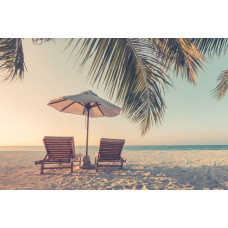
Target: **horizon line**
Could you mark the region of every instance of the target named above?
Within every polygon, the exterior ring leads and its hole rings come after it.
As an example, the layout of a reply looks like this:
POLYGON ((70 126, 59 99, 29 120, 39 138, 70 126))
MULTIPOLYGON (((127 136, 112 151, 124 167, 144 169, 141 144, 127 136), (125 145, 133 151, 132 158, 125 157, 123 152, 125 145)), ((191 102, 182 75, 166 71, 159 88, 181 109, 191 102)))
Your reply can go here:
MULTIPOLYGON (((228 144, 166 144, 160 145, 162 144, 158 145, 159 144, 154 145, 150 145, 144 144, 146 145, 140 144, 136 144, 138 145, 124 145, 127 146, 228 146, 228 144)), ((25 146, 32 147, 40 147, 45 145, 0 145, 0 147, 27 147, 25 146)), ((77 146, 84 147, 87 145, 74 145, 77 146)), ((98 145, 88 145, 91 146, 100 146, 98 145)))

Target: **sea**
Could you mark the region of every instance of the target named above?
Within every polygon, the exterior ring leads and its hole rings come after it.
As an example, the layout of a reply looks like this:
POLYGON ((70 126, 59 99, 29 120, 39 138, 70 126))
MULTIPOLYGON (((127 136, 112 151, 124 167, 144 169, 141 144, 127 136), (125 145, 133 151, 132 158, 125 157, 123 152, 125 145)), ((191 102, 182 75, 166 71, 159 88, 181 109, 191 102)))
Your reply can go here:
MULTIPOLYGON (((152 151, 184 151, 193 150, 197 151, 212 150, 228 150, 228 145, 128 145, 124 146, 124 151, 143 151, 147 152, 152 151)), ((9 151, 16 152, 16 151, 20 152, 39 151, 45 151, 44 147, 42 146, 0 146, 0 152, 4 152, 9 151)), ((85 146, 76 146, 76 151, 82 153, 85 151, 85 146)), ((97 152, 98 150, 98 146, 89 146, 89 151, 93 152, 97 152)))

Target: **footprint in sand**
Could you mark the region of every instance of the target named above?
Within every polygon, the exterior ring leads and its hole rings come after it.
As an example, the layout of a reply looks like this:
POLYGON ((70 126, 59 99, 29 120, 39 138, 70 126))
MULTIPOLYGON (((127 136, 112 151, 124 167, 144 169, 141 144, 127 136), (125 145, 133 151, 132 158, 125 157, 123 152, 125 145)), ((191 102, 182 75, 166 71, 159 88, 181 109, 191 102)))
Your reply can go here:
POLYGON ((116 186, 112 186, 112 190, 122 190, 123 188, 123 186, 121 185, 114 185, 116 186))
POLYGON ((110 187, 106 187, 105 190, 112 190, 112 188, 110 187))
POLYGON ((145 187, 144 186, 143 184, 139 184, 135 186, 135 189, 137 190, 141 190, 145 187))
POLYGON ((123 186, 124 188, 125 189, 129 189, 127 190, 133 189, 133 185, 134 187, 133 183, 132 185, 127 185, 123 186))

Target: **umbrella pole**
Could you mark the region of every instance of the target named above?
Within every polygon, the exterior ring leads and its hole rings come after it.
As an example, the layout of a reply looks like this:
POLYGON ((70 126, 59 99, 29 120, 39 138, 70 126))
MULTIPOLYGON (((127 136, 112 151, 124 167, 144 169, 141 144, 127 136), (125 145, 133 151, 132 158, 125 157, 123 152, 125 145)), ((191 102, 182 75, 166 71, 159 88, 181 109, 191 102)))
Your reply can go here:
POLYGON ((87 108, 87 114, 88 112, 87 117, 87 132, 86 145, 86 156, 88 156, 88 141, 89 127, 89 111, 87 108))
POLYGON ((88 144, 89 128, 89 113, 90 109, 87 109, 87 130, 86 145, 86 154, 83 158, 83 162, 81 168, 86 169, 92 169, 96 167, 93 165, 91 165, 90 156, 89 158, 88 151, 88 144))

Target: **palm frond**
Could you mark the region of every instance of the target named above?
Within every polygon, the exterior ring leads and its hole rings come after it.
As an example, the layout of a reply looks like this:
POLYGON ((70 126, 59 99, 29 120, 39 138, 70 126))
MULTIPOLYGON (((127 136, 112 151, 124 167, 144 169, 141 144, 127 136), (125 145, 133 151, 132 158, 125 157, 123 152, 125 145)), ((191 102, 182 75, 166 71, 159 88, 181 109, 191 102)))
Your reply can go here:
POLYGON ((192 38, 191 41, 203 55, 208 54, 209 57, 212 57, 216 55, 219 56, 223 53, 224 54, 226 53, 228 46, 228 39, 226 38, 192 38))
POLYGON ((185 77, 191 82, 195 84, 196 82, 196 77, 199 70, 204 68, 203 61, 205 61, 204 57, 195 46, 189 39, 177 38, 163 38, 161 39, 151 39, 151 43, 158 52, 165 63, 166 67, 167 70, 171 69, 175 72, 177 76, 180 75, 183 77, 185 77))
MULTIPOLYGON (((190 39, 203 54, 208 54, 209 57, 219 56, 223 53, 224 55, 227 51, 228 47, 228 39, 226 38, 193 38, 195 39, 190 39)), ((217 80, 219 82, 215 89, 213 90, 213 94, 218 98, 216 99, 220 99, 226 94, 228 87, 228 70, 224 71, 219 75, 219 76, 217 80)))
POLYGON ((55 42, 55 39, 53 38, 32 38, 32 42, 35 44, 40 45, 47 42, 49 43, 50 42, 55 42))
POLYGON ((12 38, 5 39, 7 38, 1 38, 0 41, 0 70, 2 74, 5 78, 5 80, 10 79, 10 80, 19 79, 23 79, 24 73, 24 72, 26 68, 24 61, 24 57, 22 43, 22 39, 16 38, 12 38))
POLYGON ((132 121, 140 125, 142 134, 145 134, 152 124, 156 124, 160 122, 164 114, 165 104, 161 94, 166 85, 171 85, 170 79, 166 74, 164 70, 164 64, 159 60, 157 52, 151 45, 150 39, 82 39, 73 45, 73 41, 71 40, 67 47, 73 47, 73 50, 77 50, 76 56, 81 59, 81 65, 84 66, 88 59, 92 58, 92 63, 90 67, 89 76, 93 84, 104 85, 104 89, 111 99, 114 95, 118 103, 122 105, 122 113, 132 121))
POLYGON ((224 71, 220 74, 220 75, 217 80, 219 82, 215 89, 213 90, 213 94, 218 98, 216 99, 221 99, 226 93, 228 89, 228 70, 224 71))

